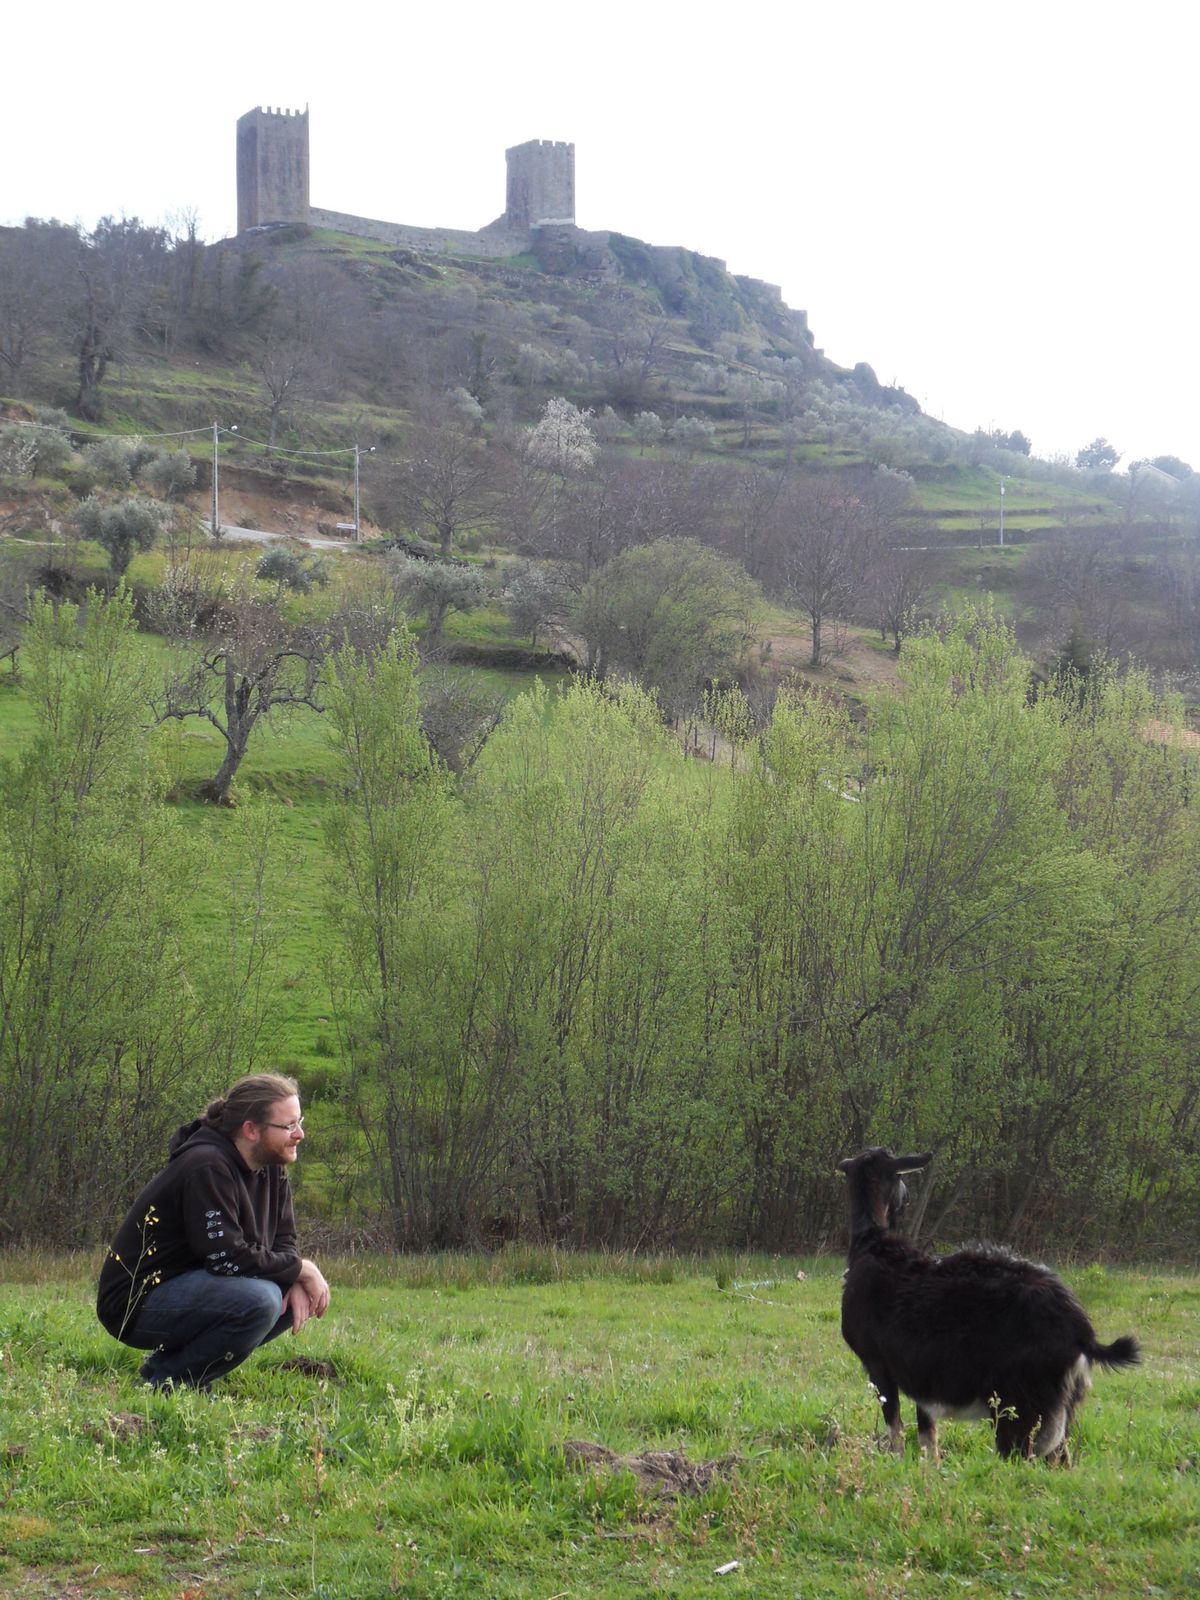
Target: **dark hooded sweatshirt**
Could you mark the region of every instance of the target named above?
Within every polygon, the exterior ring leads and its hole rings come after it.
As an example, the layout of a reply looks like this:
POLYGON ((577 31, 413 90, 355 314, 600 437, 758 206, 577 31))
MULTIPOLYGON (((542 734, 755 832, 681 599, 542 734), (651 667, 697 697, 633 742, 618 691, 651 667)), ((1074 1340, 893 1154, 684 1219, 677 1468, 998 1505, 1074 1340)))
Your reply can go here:
POLYGON ((96 1314, 108 1332, 118 1339, 129 1328, 147 1296, 163 1281, 188 1271, 205 1270, 220 1276, 266 1278, 285 1291, 296 1281, 301 1269, 289 1181, 283 1167, 250 1168, 228 1137, 196 1120, 180 1128, 170 1141, 168 1165, 139 1193, 108 1251, 100 1275, 96 1314))

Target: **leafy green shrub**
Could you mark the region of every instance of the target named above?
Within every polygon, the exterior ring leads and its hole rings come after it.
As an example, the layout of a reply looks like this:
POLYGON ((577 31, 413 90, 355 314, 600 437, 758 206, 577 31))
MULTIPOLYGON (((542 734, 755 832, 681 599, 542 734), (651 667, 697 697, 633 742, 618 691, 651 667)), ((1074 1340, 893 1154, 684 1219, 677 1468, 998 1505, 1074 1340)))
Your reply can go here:
POLYGON ((276 545, 267 551, 256 565, 255 576, 261 581, 275 583, 279 592, 285 587, 302 594, 310 594, 315 584, 324 587, 329 581, 329 569, 326 561, 319 557, 308 560, 298 552, 282 545, 276 545))

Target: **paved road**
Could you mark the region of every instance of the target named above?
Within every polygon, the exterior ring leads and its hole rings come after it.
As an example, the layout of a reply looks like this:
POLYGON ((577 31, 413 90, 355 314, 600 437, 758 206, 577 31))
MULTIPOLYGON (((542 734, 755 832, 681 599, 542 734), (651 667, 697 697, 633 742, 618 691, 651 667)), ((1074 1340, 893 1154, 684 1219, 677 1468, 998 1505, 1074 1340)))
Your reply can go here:
MULTIPOLYGON (((321 536, 306 536, 250 529, 221 521, 221 536, 232 539, 257 543, 267 543, 295 539, 316 549, 342 550, 352 548, 353 540, 332 539, 321 536)), ((203 527, 211 528, 211 519, 202 519, 203 527)))

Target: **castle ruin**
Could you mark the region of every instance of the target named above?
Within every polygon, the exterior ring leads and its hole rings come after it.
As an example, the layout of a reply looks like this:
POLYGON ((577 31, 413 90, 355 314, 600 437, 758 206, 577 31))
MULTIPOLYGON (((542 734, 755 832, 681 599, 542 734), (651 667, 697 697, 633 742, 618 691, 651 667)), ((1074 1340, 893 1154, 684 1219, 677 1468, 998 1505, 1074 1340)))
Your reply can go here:
POLYGON ((507 178, 505 222, 510 228, 527 229, 550 225, 574 226, 575 222, 574 145, 555 141, 534 140, 506 150, 507 178))
POLYGON ((526 248, 533 232, 541 227, 575 228, 574 144, 559 141, 533 140, 506 150, 507 179, 505 211, 498 219, 475 232, 437 227, 425 228, 359 217, 311 206, 309 191, 309 113, 259 107, 244 114, 237 122, 238 233, 272 224, 301 223, 435 253, 457 252, 498 257, 513 255, 526 248))
MULTIPOLYGON (((238 234, 291 222, 373 240, 427 255, 463 255, 501 260, 532 252, 544 272, 573 274, 597 282, 620 281, 626 274, 617 250, 618 233, 580 230, 575 223, 574 144, 534 139, 506 150, 506 206, 502 215, 478 231, 416 226, 361 217, 311 206, 309 192, 309 112, 257 107, 243 115, 237 122, 238 234)), ((672 247, 637 246, 642 260, 650 263, 665 304, 683 306, 695 290, 695 262, 702 260, 724 275, 726 263, 672 247)), ((758 303, 756 315, 778 321, 811 347, 805 313, 785 307, 779 287, 741 276, 729 282, 758 303)))
POLYGON ((241 117, 237 124, 237 194, 238 232, 270 222, 309 222, 309 143, 308 110, 301 112, 255 108, 241 117))

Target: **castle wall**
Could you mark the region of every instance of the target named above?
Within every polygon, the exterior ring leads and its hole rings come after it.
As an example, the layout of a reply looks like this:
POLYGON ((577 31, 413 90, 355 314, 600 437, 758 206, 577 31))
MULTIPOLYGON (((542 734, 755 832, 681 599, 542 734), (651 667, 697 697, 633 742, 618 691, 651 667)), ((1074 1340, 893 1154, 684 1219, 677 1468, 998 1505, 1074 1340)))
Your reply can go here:
POLYGON ((238 233, 267 222, 309 222, 309 136, 308 113, 255 108, 238 119, 237 127, 238 233))
POLYGON ((479 232, 441 228, 427 228, 384 222, 310 206, 308 217, 311 226, 374 240, 427 254, 461 254, 501 259, 520 253, 528 247, 528 233, 511 230, 502 220, 479 232))
POLYGON ((575 223, 574 144, 558 141, 534 140, 506 150, 507 177, 505 221, 514 229, 530 229, 545 223, 575 223))

